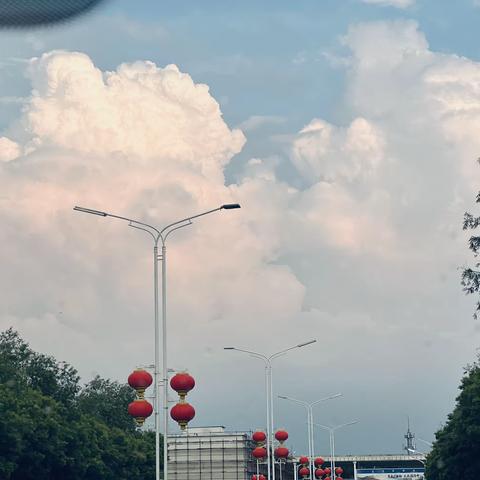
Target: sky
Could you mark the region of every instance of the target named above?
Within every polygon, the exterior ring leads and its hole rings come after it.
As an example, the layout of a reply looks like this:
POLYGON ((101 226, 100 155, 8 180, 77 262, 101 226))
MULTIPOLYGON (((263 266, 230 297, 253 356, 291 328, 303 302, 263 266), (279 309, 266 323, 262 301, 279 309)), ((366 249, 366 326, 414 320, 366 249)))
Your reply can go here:
MULTIPOLYGON (((333 425, 359 420, 337 435, 338 454, 400 453, 408 417, 417 436, 431 442, 453 407, 464 367, 476 359, 480 325, 472 316, 476 299, 463 294, 460 283, 461 268, 474 263, 462 225, 463 212, 479 213, 474 200, 480 185, 480 48, 475 40, 480 9, 474 0, 350 0, 165 2, 112 0, 85 16, 56 27, 0 31, 0 289, 0 329, 14 327, 36 349, 75 365, 86 383, 95 374, 124 381, 134 367, 153 363, 152 240, 122 222, 72 212, 78 204, 160 225, 227 203, 240 202, 242 209, 215 213, 168 238, 168 356, 171 369, 188 369, 198 382, 189 399, 198 412, 191 426, 224 425, 229 430, 250 430, 264 427, 263 364, 250 356, 222 349, 227 345, 269 354, 313 338, 318 342, 276 359, 273 372, 275 394, 313 401, 340 391, 344 396, 314 408, 317 423, 333 425)), ((305 411, 298 405, 275 399, 275 424, 290 431, 289 448, 299 454, 306 451, 305 411)), ((327 454, 327 437, 321 429, 315 435, 318 453, 327 454)))

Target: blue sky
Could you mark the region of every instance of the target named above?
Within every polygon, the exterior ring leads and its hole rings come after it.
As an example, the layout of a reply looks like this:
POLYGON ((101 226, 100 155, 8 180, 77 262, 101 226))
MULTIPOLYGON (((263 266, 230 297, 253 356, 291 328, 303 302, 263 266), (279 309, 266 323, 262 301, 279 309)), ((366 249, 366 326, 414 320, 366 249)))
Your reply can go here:
MULTIPOLYGON (((364 3, 360 0, 258 1, 227 2, 217 1, 154 2, 150 0, 140 0, 133 5, 129 0, 108 0, 98 10, 67 25, 14 32, 8 31, 2 34, 4 39, 3 58, 29 58, 43 49, 60 49, 77 50, 87 53, 99 67, 106 70, 113 69, 120 63, 146 59, 161 65, 173 63, 193 76, 195 81, 208 84, 214 96, 221 104, 224 117, 234 127, 254 115, 279 116, 286 120, 275 124, 275 132, 280 134, 298 131, 315 115, 342 124, 351 121, 351 115, 344 108, 344 93, 345 69, 328 61, 326 55, 341 55, 345 53, 340 41, 352 24, 390 19, 414 19, 425 34, 432 49, 437 52, 452 53, 475 59, 480 57, 480 48, 474 40, 480 16, 480 8, 474 6, 474 0, 445 1, 423 0, 405 9, 364 3)), ((253 131, 246 147, 230 169, 234 175, 236 163, 250 156, 262 155, 276 147, 265 143, 265 134, 258 142, 253 131)), ((30 86, 13 71, 3 73, 4 96, 24 95, 30 86)), ((11 105, 7 105, 4 114, 16 108, 11 105)))
POLYGON ((14 52, 22 53, 28 50, 20 39, 31 36, 42 39, 49 48, 79 49, 89 54, 101 69, 113 69, 120 63, 147 58, 161 65, 174 63, 192 75, 196 81, 208 83, 217 99, 224 100, 222 110, 227 120, 236 124, 252 115, 286 115, 297 128, 314 116, 319 114, 331 120, 341 119, 341 112, 343 71, 332 67, 321 52, 338 52, 340 39, 347 32, 349 25, 361 22, 390 19, 415 19, 425 33, 432 50, 478 58, 480 54, 478 44, 474 40, 480 16, 480 9, 475 7, 472 0, 462 0, 454 2, 425 0, 405 9, 365 4, 358 0, 314 0, 298 2, 281 1, 205 2, 154 2, 147 0, 135 2, 111 0, 92 14, 62 26, 14 33, 6 32, 1 35, 7 40, 3 53, 5 57, 14 52), (302 55, 306 58, 304 64, 294 63, 302 55), (119 26, 119 18, 126 23, 119 26))
MULTIPOLYGON (((93 208, 121 208, 157 223, 224 199, 243 203, 242 216, 221 226, 195 230, 199 235, 182 236, 172 260, 172 362, 191 368, 198 379, 199 423, 225 424, 233 429, 262 427, 262 411, 256 398, 245 398, 243 385, 234 381, 247 373, 249 385, 261 385, 261 371, 225 355, 221 347, 235 339, 241 347, 277 349, 314 335, 320 340, 314 353, 303 352, 288 362, 280 360, 279 393, 307 398, 343 391, 345 399, 325 410, 324 423, 342 423, 358 417, 362 422, 339 445, 339 453, 399 452, 408 414, 418 435, 429 440, 452 408, 463 366, 474 359, 480 332, 472 317, 474 299, 465 297, 459 284, 459 267, 472 262, 461 229, 462 212, 471 209, 480 181, 475 161, 480 151, 480 45, 476 42, 480 12, 474 1, 418 0, 405 8, 372 4, 359 0, 158 2, 111 0, 90 14, 60 26, 0 32, 0 219, 6 227, 0 238, 7 247, 0 256, 4 268, 0 288, 33 292, 28 306, 15 292, 0 310, 0 327, 16 327, 34 346, 75 364, 86 379, 94 372, 120 379, 142 354, 149 363, 150 338, 131 340, 131 316, 150 326, 149 279, 145 257, 130 263, 130 244, 119 231, 71 218, 70 203, 83 201, 93 208), (93 66, 115 81, 104 89, 93 66), (11 212, 17 209, 29 227, 25 232, 11 212), (208 389, 224 392, 216 404, 208 389), (86 54, 48 54, 56 49, 86 54), (153 61, 160 69, 155 71, 142 61, 153 61), (125 297, 139 300, 125 308, 125 297), (96 353, 85 359, 85 347, 96 353), (234 253, 225 259, 226 244, 234 253), (208 84, 209 95, 198 84, 208 84), (28 263, 17 261, 27 253, 28 263)), ((292 431, 292 444, 298 452, 304 447, 303 425, 293 408, 278 404, 279 425, 292 431)))

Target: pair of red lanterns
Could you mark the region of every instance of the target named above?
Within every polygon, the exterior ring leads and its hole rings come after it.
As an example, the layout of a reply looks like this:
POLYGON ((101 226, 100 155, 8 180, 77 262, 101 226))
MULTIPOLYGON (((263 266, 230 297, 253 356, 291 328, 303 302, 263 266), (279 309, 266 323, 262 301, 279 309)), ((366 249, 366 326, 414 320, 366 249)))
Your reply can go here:
MULTIPOLYGON (((152 384, 153 380, 152 376, 145 369, 136 369, 128 378, 128 384, 137 392, 137 399, 130 403, 128 407, 128 412, 135 420, 138 426, 142 426, 147 418, 153 413, 153 407, 144 397, 146 389, 152 384)), ((195 385, 195 381, 193 377, 184 371, 176 374, 170 381, 170 386, 179 394, 179 401, 170 411, 171 418, 177 422, 182 430, 185 430, 188 424, 195 416, 195 410, 190 404, 186 402, 185 398, 189 391, 193 389, 195 385)))
POLYGON ((281 444, 274 450, 274 454, 276 458, 281 459, 287 459, 289 454, 289 449, 284 446, 284 442, 288 439, 288 432, 284 430, 278 430, 275 434, 275 439, 281 444))
POLYGON ((138 426, 142 426, 147 418, 153 413, 153 406, 144 398, 145 390, 153 383, 153 379, 149 372, 143 369, 137 369, 128 376, 128 384, 137 392, 137 398, 128 405, 128 412, 135 420, 138 426))
MULTIPOLYGON (((255 431, 252 436, 252 439, 257 445, 252 452, 253 457, 257 459, 257 461, 264 460, 267 456, 267 451, 265 447, 266 438, 266 434, 262 431, 255 431)), ((252 478, 252 480, 262 480, 260 477, 257 479, 255 474, 252 478)))
POLYGON ((171 418, 177 422, 182 430, 185 430, 188 424, 195 416, 195 408, 186 401, 186 395, 195 387, 195 381, 192 376, 185 372, 181 372, 176 374, 170 381, 170 386, 179 394, 179 402, 171 409, 170 414, 171 418))
MULTIPOLYGON (((319 457, 314 460, 315 469, 314 474, 316 479, 321 479, 325 476, 324 480, 331 480, 331 469, 328 467, 324 469, 322 467, 325 462, 323 458, 319 457)), ((310 471, 308 467, 309 463, 309 457, 303 456, 299 458, 299 463, 302 465, 298 472, 301 477, 305 479, 310 476, 310 471)), ((341 476, 344 470, 340 467, 335 467, 335 474, 338 475, 335 480, 344 480, 341 476)))
MULTIPOLYGON (((266 439, 266 434, 261 431, 257 431, 252 434, 252 439, 258 446, 253 450, 252 454, 257 460, 261 460, 267 457, 267 451, 264 446, 266 439)), ((284 459, 288 458, 289 452, 288 448, 283 446, 284 442, 288 439, 288 433, 284 430, 278 430, 275 434, 275 439, 281 444, 274 451, 275 457, 279 459, 284 459)))

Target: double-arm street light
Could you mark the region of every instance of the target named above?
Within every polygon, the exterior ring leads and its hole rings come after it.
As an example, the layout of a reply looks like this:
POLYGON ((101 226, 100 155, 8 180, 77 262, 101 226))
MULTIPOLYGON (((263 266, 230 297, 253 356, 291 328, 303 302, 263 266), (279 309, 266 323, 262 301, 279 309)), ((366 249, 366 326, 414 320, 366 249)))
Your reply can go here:
POLYGON ((222 210, 228 210, 240 208, 240 204, 225 204, 217 208, 179 220, 159 228, 137 220, 101 211, 75 206, 73 210, 103 217, 110 217, 128 222, 129 226, 143 231, 149 234, 153 240, 154 306, 155 350, 154 384, 155 396, 155 427, 156 449, 156 480, 160 480, 160 420, 159 415, 161 406, 159 393, 160 373, 160 342, 162 346, 162 375, 161 380, 163 387, 163 432, 164 436, 163 447, 163 458, 164 472, 163 479, 167 480, 168 470, 168 388, 167 342, 166 278, 166 267, 167 263, 166 240, 172 232, 192 224, 192 220, 222 210), (158 266, 158 261, 162 261, 162 334, 160 338, 159 312, 158 285, 159 281, 158 266), (161 243, 161 255, 157 250, 161 243))
POLYGON ((313 423, 313 407, 316 405, 325 401, 340 397, 343 394, 337 393, 318 400, 313 402, 308 402, 291 397, 287 396, 277 396, 281 399, 288 400, 302 405, 306 408, 307 414, 307 425, 308 447, 309 462, 310 474, 310 478, 313 479, 314 477, 314 459, 315 451, 314 446, 313 423))
POLYGON ((261 353, 242 349, 234 347, 224 347, 225 350, 231 350, 248 354, 256 358, 263 360, 265 364, 265 377, 266 399, 267 435, 267 472, 268 480, 275 480, 275 462, 273 434, 274 427, 273 404, 273 389, 272 366, 272 361, 288 352, 288 351, 310 345, 316 342, 316 339, 298 344, 285 349, 268 356, 261 353))
POLYGON ((328 431, 329 431, 330 445, 330 453, 331 473, 333 479, 336 475, 335 470, 335 431, 344 427, 356 424, 358 423, 358 419, 350 422, 338 425, 333 427, 320 424, 313 424, 328 431))

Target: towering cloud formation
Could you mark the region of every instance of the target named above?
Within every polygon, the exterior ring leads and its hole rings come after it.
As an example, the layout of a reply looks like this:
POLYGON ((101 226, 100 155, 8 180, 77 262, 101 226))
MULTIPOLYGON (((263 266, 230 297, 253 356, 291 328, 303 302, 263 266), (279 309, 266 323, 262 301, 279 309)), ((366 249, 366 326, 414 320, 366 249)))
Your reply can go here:
POLYGON ((438 401, 435 379, 456 378, 457 367, 473 357, 470 308, 459 290, 457 268, 468 255, 459 233, 462 213, 471 203, 480 181, 474 160, 479 152, 480 65, 462 57, 434 53, 414 22, 383 22, 353 26, 343 40, 350 49, 344 110, 351 115, 346 125, 334 125, 318 115, 293 137, 289 158, 301 181, 279 180, 271 162, 252 159, 236 184, 225 185, 224 167, 245 143, 242 132, 228 128, 206 85, 199 85, 175 66, 160 68, 146 61, 121 66, 114 72, 101 72, 83 53, 53 52, 31 61, 29 72, 34 90, 21 118, 0 141, 0 199, 1 327, 16 326, 40 347, 80 365, 85 375, 94 370, 119 377, 135 364, 152 362, 151 255, 148 238, 120 223, 72 213, 75 203, 124 214, 160 225, 225 202, 238 201, 244 209, 207 218, 182 232, 170 244, 169 295, 171 367, 194 367, 207 388, 226 393, 217 403, 200 387, 197 394, 205 400, 202 423, 219 422, 244 428, 262 413, 245 409, 244 383, 236 389, 232 378, 241 378, 248 366, 224 355, 222 347, 230 343, 262 349, 268 339, 269 351, 315 336, 321 340, 312 360, 307 351, 299 351, 282 370, 290 380, 283 388, 308 397, 317 386, 303 380, 308 375, 356 400, 349 406, 353 417, 361 415, 370 431, 382 415, 391 420, 391 411, 417 410, 424 432, 434 429, 447 408, 438 401), (389 408, 371 411, 371 394, 389 408), (235 419, 220 411, 225 401, 234 407, 235 419), (411 391, 420 392, 425 403, 419 406, 411 391), (425 386, 424 369, 433 383, 425 386), (298 378, 298 364, 307 373, 298 378), (451 322, 461 314, 466 322, 451 322))
MULTIPOLYGON (((13 324, 33 339, 49 338, 40 348, 52 346, 87 370, 106 366, 104 355, 120 355, 119 361, 130 365, 143 359, 151 361, 150 260, 149 239, 123 225, 73 213, 72 207, 78 204, 111 211, 160 225, 216 206, 246 198, 238 186, 226 187, 222 168, 244 146, 243 132, 229 129, 206 85, 196 84, 173 64, 162 69, 147 61, 122 65, 114 72, 101 72, 84 53, 52 52, 31 60, 28 71, 34 88, 18 128, 12 128, 11 138, 0 138, 0 181, 3 187, 0 202, 2 263, 12 269, 12 274, 1 276, 2 287, 6 293, 0 317, 2 327, 13 324), (34 261, 23 265, 21 251, 38 251, 34 261), (83 358, 86 344, 95 343, 95 352, 90 360, 83 358), (65 337, 80 347, 65 350, 65 337), (144 332, 132 338, 132 324, 144 332), (116 352, 119 343, 126 352, 116 352), (101 359, 95 367, 95 354, 101 359)), ((287 268, 265 263, 275 258, 276 234, 269 236, 248 225, 255 220, 257 207, 246 204, 246 217, 222 212, 215 220, 207 218, 195 225, 195 232, 179 235, 172 245, 171 293, 173 345, 187 349, 196 343, 202 351, 218 339, 209 340, 214 331, 229 337, 237 328, 239 335, 249 335, 242 321, 260 314, 271 323, 300 310, 303 288, 287 268), (274 307, 271 298, 278 298, 274 307)), ((110 374, 117 375, 120 368, 112 366, 110 374)))
POLYGON ((107 155, 115 153, 138 159, 142 163, 157 163, 160 158, 162 169, 181 166, 206 175, 217 175, 227 161, 240 150, 245 141, 241 131, 230 131, 222 119, 218 103, 209 95, 208 86, 194 83, 189 75, 181 73, 176 66, 170 65, 162 69, 150 62, 141 62, 121 65, 116 72, 101 73, 86 55, 78 53, 52 52, 32 61, 30 70, 34 91, 27 115, 28 124, 36 146, 51 145, 91 155, 107 155))

